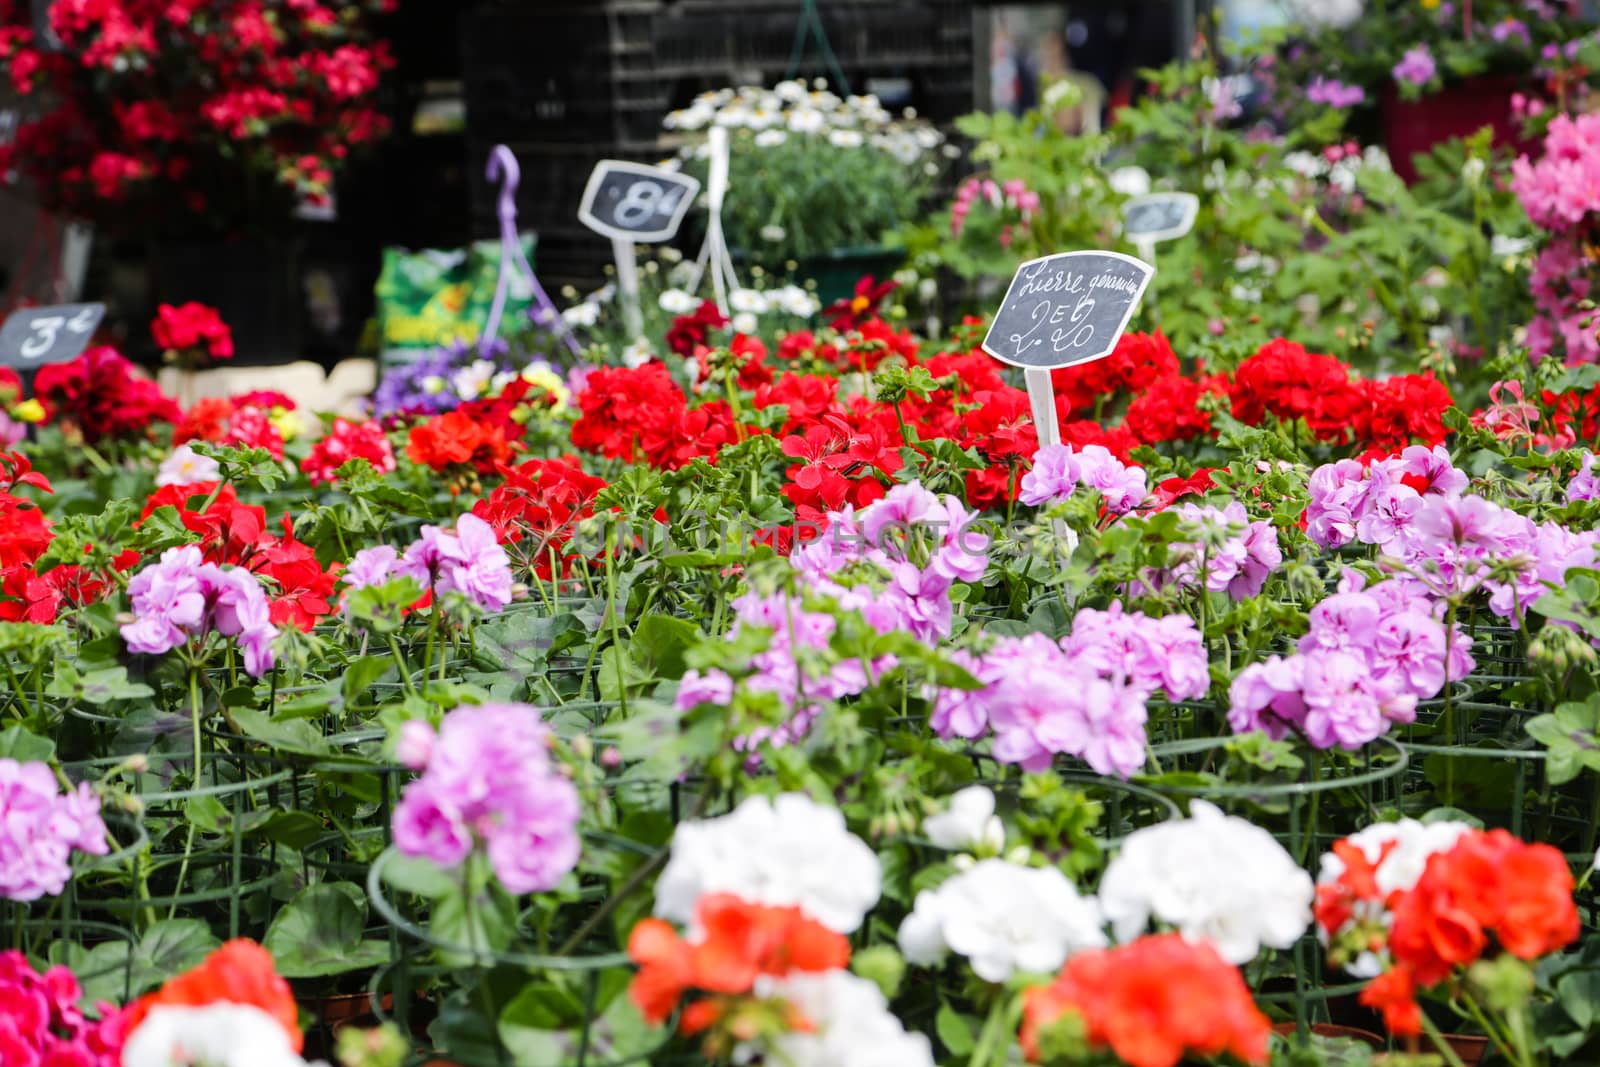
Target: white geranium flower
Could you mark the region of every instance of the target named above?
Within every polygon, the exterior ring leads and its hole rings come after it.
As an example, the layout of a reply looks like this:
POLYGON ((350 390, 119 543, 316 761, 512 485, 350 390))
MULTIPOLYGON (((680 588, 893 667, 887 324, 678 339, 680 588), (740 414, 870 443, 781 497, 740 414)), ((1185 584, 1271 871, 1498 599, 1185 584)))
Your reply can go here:
POLYGON ((1108 176, 1108 183, 1115 192, 1130 197, 1140 196, 1148 194, 1151 188, 1151 177, 1144 168, 1137 166, 1123 166, 1112 171, 1108 176))
POLYGON ((759 319, 755 314, 748 312, 741 312, 733 315, 730 321, 731 328, 738 334, 753 335, 759 328, 759 319))
POLYGON ((899 932, 900 947, 908 962, 920 965, 935 965, 949 950, 966 957, 974 972, 983 980, 997 983, 1007 981, 1014 973, 1045 973, 1055 971, 1074 953, 1107 944, 1099 909, 1093 897, 1081 897, 1060 869, 1027 867, 997 859, 985 859, 941 884, 937 889, 921 891, 899 932))
POLYGON ((829 142, 832 146, 840 148, 860 148, 864 143, 864 136, 857 130, 834 130, 828 136, 829 142))
MULTIPOLYGON (((1392 822, 1375 824, 1347 837, 1348 841, 1358 847, 1368 861, 1376 864, 1375 881, 1383 897, 1413 889, 1420 879, 1431 855, 1450 850, 1471 827, 1465 823, 1449 821, 1425 823, 1410 818, 1392 822)), ((1363 953, 1344 968, 1357 978, 1375 978, 1383 969, 1383 963, 1375 953, 1363 953)), ((1346 863, 1337 855, 1329 851, 1321 856, 1318 884, 1335 882, 1343 875, 1346 863)), ((1319 928, 1319 936, 1326 944, 1326 933, 1319 928)))
POLYGON ((843 934, 856 930, 881 893, 881 865, 875 852, 847 829, 839 809, 819 804, 802 794, 784 794, 774 798, 756 796, 745 799, 732 813, 718 818, 681 823, 675 831, 670 858, 656 886, 655 915, 692 926, 697 902, 704 893, 727 892, 750 902, 779 906, 796 905, 817 921, 843 934))
POLYGON ((787 125, 790 132, 805 135, 810 135, 822 132, 827 126, 827 118, 819 109, 808 107, 793 109, 789 114, 787 125))
POLYGON ((788 139, 788 134, 782 130, 769 128, 761 131, 753 140, 758 148, 772 148, 782 144, 788 139))
POLYGON ((648 338, 638 338, 622 350, 621 356, 624 365, 631 369, 637 369, 656 357, 648 338))
POLYGON ((923 832, 932 843, 939 847, 955 851, 981 851, 997 854, 1004 846, 1005 832, 1002 822, 995 814, 996 803, 994 793, 985 786, 975 785, 961 790, 952 796, 946 812, 923 819, 923 832))
POLYGON ((735 312, 744 312, 756 315, 764 314, 768 309, 768 299, 761 291, 745 288, 735 288, 729 294, 729 305, 735 312))
POLYGON ((599 321, 599 308, 598 303, 587 300, 564 310, 562 314, 563 319, 569 326, 578 327, 592 327, 599 321))
POLYGON ((497 370, 493 362, 479 359, 457 370, 451 377, 451 386, 458 397, 464 400, 469 400, 481 396, 489 385, 497 370))
POLYGON ((1152 919, 1171 925, 1190 940, 1209 940, 1228 961, 1241 965, 1254 958, 1263 945, 1287 950, 1309 925, 1314 892, 1311 879, 1267 831, 1241 818, 1228 816, 1208 802, 1196 800, 1191 803, 1191 817, 1140 829, 1127 837, 1101 880, 1099 901, 1119 941, 1128 941, 1142 933, 1152 919))
POLYGON ((781 225, 773 224, 769 224, 762 227, 759 234, 763 240, 776 243, 785 239, 787 235, 787 231, 781 225))
POLYGON ((768 293, 770 303, 790 315, 803 318, 813 315, 820 309, 820 301, 809 291, 799 285, 788 285, 768 293))
POLYGON ((663 291, 658 299, 658 305, 662 310, 674 315, 690 314, 698 305, 696 298, 684 290, 674 288, 663 291))
POLYGON ((189 444, 181 444, 159 465, 156 481, 157 486, 184 486, 219 480, 220 475, 219 464, 213 459, 196 454, 189 444))
POLYGON ((773 90, 776 96, 781 100, 787 103, 797 103, 805 100, 808 95, 808 90, 805 84, 798 80, 787 80, 778 83, 773 90))
POLYGON ((760 996, 782 996, 815 1026, 811 1033, 788 1033, 774 1040, 765 1061, 792 1067, 934 1067, 931 1046, 926 1036, 908 1031, 891 1011, 879 986, 844 969, 819 974, 796 972, 783 979, 759 978, 754 991, 760 996))
POLYGON ((441 376, 437 375, 430 375, 425 377, 421 380, 420 384, 425 393, 432 394, 438 394, 444 391, 447 384, 445 379, 441 376))
POLYGON ((196 1063, 209 1067, 304 1067, 304 1061, 293 1051, 286 1029, 258 1007, 222 1002, 197 1007, 155 1006, 129 1037, 122 1051, 122 1067, 188 1067, 196 1063))
POLYGON ((1504 259, 1522 255, 1532 247, 1532 242, 1524 238, 1515 238, 1495 233, 1491 241, 1491 254, 1497 258, 1504 259))

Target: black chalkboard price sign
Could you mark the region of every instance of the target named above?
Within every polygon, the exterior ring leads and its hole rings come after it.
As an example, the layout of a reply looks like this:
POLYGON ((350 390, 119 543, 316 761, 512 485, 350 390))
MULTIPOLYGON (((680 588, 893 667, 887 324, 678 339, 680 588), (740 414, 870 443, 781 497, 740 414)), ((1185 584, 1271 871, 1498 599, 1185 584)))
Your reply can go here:
POLYGON ((1112 353, 1155 271, 1149 264, 1130 256, 1107 251, 1080 251, 1049 256, 1024 263, 1018 270, 992 322, 981 348, 1004 363, 1024 368, 1053 369, 1096 360, 1112 353))
POLYGON ((1198 211, 1198 198, 1193 193, 1157 193, 1131 199, 1124 206, 1124 234, 1132 242, 1151 244, 1183 237, 1193 228, 1198 211))
POLYGON ((700 183, 691 176, 649 165, 605 159, 597 165, 586 187, 578 214, 581 221, 591 229, 614 240, 649 243, 671 240, 700 190, 700 183))
POLYGON ((27 369, 70 361, 83 353, 105 313, 105 304, 93 303, 24 308, 12 313, 0 328, 0 366, 27 369))

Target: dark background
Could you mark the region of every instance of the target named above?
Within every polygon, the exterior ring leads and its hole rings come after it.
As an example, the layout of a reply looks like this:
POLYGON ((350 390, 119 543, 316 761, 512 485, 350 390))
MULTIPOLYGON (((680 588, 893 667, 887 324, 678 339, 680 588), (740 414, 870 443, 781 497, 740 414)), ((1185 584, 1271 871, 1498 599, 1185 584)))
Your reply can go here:
MULTIPOLYGON (((212 246, 97 241, 83 296, 109 300, 121 342, 130 355, 150 355, 144 328, 156 302, 195 299, 221 307, 235 329, 240 364, 310 358, 331 364, 359 348, 384 247, 453 248, 496 234, 495 192, 482 173, 491 147, 509 145, 520 161, 519 225, 540 235, 534 263, 547 289, 597 286, 612 252, 607 241, 583 228, 575 216, 579 198, 594 163, 606 157, 658 161, 672 150, 659 141, 661 117, 702 91, 739 84, 771 85, 792 72, 809 78, 832 73, 810 40, 792 67, 802 0, 405 0, 381 26, 399 62, 381 89, 396 132, 340 178, 334 221, 274 220, 275 236, 212 246), (433 102, 465 108, 464 130, 421 133, 413 120, 433 102), (308 308, 310 289, 338 305, 331 317, 308 308)), ((877 92, 891 109, 914 105, 922 116, 947 127, 959 115, 990 104, 991 6, 963 0, 817 0, 827 37, 852 92, 877 92)), ((1067 13, 1077 28, 1067 46, 1073 68, 1098 75, 1115 101, 1136 90, 1132 72, 1167 61, 1193 23, 1185 21, 1190 0, 1113 0, 1032 5, 1067 13)), ((23 200, 0 189, 0 264, 10 271, 8 298, 47 302, 50 295, 18 271, 41 224, 23 200)))

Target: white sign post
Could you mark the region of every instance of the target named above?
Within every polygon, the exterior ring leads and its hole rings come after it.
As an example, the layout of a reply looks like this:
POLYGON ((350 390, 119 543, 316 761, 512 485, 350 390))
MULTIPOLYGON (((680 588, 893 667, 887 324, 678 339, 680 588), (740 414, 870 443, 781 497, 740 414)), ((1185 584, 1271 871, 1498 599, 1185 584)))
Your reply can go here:
POLYGON ((694 177, 648 165, 616 160, 603 160, 597 165, 585 190, 577 216, 591 229, 611 239, 617 268, 617 285, 627 328, 635 338, 643 332, 636 244, 668 241, 675 235, 701 187, 694 177))

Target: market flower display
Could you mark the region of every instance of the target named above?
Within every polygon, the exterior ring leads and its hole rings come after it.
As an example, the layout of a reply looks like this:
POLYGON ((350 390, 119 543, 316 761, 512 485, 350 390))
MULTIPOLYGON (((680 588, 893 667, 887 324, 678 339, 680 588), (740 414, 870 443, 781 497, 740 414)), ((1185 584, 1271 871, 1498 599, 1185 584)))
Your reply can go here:
MULTIPOLYGON (((671 118, 673 168, 700 169, 727 130, 739 171, 723 200, 727 257, 665 242, 638 258, 638 320, 617 282, 479 325, 478 278, 425 295, 458 339, 386 372, 368 408, 283 395, 270 375, 225 396, 189 374, 230 347, 223 316, 172 292, 142 350, 119 311, 76 360, 0 377, 0 928, 22 954, 0 954, 0 1060, 29 1067, 462 1063, 560 1060, 921 1067, 1342 1065, 1351 1051, 1288 1019, 1389 1031, 1402 1058, 1475 1038, 1518 1067, 1585 1061, 1599 1044, 1591 898, 1600 657, 1600 382, 1593 373, 1595 223, 1586 175, 1600 40, 1555 4, 1333 4, 1224 69, 1205 47, 1093 121, 1074 81, 1042 86, 1037 106, 962 118, 958 145, 880 100, 809 82, 708 93, 671 118), (1160 243, 1154 281, 1100 358, 1029 376, 984 349, 994 293, 1026 258, 1079 248, 1129 252, 1126 197, 1184 192, 1200 200, 1190 232, 1160 243), (1449 111, 1453 93, 1503 86, 1508 126, 1416 157, 1388 116, 1449 111), (841 234, 876 242, 891 230, 896 249, 847 279, 817 273, 841 234), (181 395, 169 399, 139 367, 169 350, 181 395), (965 152, 954 201, 923 196, 965 152), (346 995, 385 1021, 346 1025, 346 995)), ((63 142, 48 197, 98 213, 108 234, 160 216, 145 194, 262 195, 274 218, 328 190, 334 149, 359 147, 382 70, 358 6, 194 4, 182 12, 62 1, 46 12, 67 50, 43 52, 35 23, 0 5, 0 51, 22 93, 70 110, 85 77, 131 90, 113 114, 50 119, 63 142), (149 106, 175 71, 189 90, 168 115, 149 106), (190 134, 195 107, 236 156, 190 134)), ((9 157, 26 178, 44 135, 27 118, 9 157)), ((229 312, 243 353, 251 318, 229 312)))

